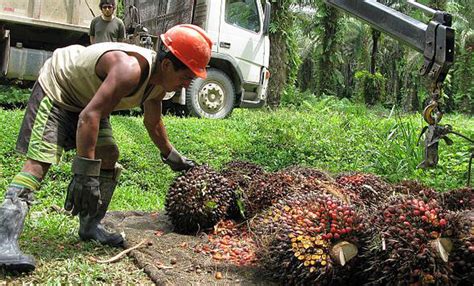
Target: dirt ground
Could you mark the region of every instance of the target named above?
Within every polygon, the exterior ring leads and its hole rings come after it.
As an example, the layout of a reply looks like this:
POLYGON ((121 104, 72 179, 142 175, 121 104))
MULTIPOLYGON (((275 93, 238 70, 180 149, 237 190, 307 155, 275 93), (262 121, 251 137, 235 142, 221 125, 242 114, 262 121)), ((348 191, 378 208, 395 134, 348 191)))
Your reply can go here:
POLYGON ((109 212, 103 223, 109 228, 125 233, 126 240, 125 247, 130 248, 146 240, 142 247, 133 250, 127 254, 135 259, 137 266, 144 270, 157 285, 277 285, 277 283, 266 280, 263 276, 261 269, 257 266, 239 266, 228 263, 217 263, 210 255, 194 251, 196 247, 207 242, 207 235, 203 234, 194 236, 177 234, 172 231, 172 226, 166 215, 159 213, 132 212, 109 212))

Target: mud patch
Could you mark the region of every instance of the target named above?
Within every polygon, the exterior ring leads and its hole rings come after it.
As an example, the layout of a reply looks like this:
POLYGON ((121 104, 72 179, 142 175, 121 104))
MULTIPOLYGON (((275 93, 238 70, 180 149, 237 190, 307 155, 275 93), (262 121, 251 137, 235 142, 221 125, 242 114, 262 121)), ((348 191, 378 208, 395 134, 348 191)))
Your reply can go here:
POLYGON ((227 285, 278 285, 264 278, 261 269, 257 266, 239 266, 228 263, 218 263, 211 256, 194 251, 201 245, 207 243, 208 236, 204 234, 195 236, 189 235, 182 235, 172 232, 173 228, 166 215, 157 212, 153 213, 130 211, 126 212, 109 212, 104 220, 106 228, 125 233, 126 238, 125 247, 128 248, 136 245, 145 239, 149 242, 147 246, 132 251, 128 254, 135 259, 137 266, 144 270, 157 285, 177 285, 194 284, 208 285, 212 284, 227 285))

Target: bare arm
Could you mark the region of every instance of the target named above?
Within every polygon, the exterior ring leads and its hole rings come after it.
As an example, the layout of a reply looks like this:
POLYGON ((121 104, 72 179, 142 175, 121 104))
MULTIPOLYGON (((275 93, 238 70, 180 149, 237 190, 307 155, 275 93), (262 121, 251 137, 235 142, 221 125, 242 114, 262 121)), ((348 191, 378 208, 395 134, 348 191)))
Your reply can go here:
POLYGON ((125 27, 122 21, 120 21, 118 36, 118 37, 117 41, 120 42, 124 42, 126 35, 125 31, 125 27))
POLYGON ((95 36, 95 22, 96 18, 95 18, 91 21, 89 30, 90 42, 91 44, 95 44, 96 43, 95 36))
POLYGON ((139 63, 138 59, 123 52, 119 51, 112 51, 103 55, 97 64, 96 69, 97 75, 105 79, 97 91, 92 99, 82 111, 79 116, 77 131, 76 135, 77 155, 86 158, 95 158, 95 150, 99 128, 100 118, 105 118, 110 115, 114 108, 119 102, 121 98, 131 93, 140 82, 141 72, 142 68, 139 63))
POLYGON ((167 134, 166 129, 162 120, 162 98, 158 98, 149 100, 144 103, 144 124, 147 130, 150 137, 154 143, 158 148, 163 156, 167 157, 171 151, 173 147, 169 141, 167 134))

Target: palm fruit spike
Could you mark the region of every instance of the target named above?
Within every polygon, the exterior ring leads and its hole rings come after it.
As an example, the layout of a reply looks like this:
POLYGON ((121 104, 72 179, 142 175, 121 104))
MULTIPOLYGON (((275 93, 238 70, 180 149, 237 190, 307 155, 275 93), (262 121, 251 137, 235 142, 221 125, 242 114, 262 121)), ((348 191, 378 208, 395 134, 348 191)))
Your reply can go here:
POLYGON ((330 175, 323 171, 308 167, 292 166, 283 170, 284 172, 296 175, 301 175, 305 177, 305 178, 314 179, 321 181, 329 182, 333 183, 335 181, 330 175))
POLYGON ((233 190, 227 180, 207 165, 201 165, 193 168, 184 174, 176 178, 170 187, 165 202, 165 209, 173 224, 177 232, 188 234, 212 227, 219 221, 224 218, 227 213, 233 197, 233 190))
POLYGON ((367 281, 369 285, 423 285, 431 283, 438 285, 449 285, 452 271, 451 264, 444 261, 450 257, 447 243, 450 233, 447 228, 448 224, 447 212, 443 210, 437 200, 408 195, 398 194, 389 198, 386 203, 380 205, 366 223, 375 226, 372 230, 370 242, 362 245, 366 245, 367 249, 361 249, 364 263, 355 275, 360 276, 354 280, 367 281))
POLYGON ((289 193, 297 192, 304 180, 304 178, 300 176, 296 176, 282 172, 278 172, 274 173, 268 173, 263 175, 250 183, 247 190, 243 191, 242 199, 245 210, 244 212, 246 218, 251 218, 261 211, 266 209, 281 199, 286 197, 289 193))
POLYGON ((451 222, 451 227, 454 233, 453 245, 453 249, 448 259, 453 263, 453 275, 458 285, 471 285, 474 280, 474 210, 467 210, 449 213, 449 219, 451 222))
POLYGON ((247 190, 249 185, 252 181, 256 180, 265 174, 265 171, 259 166, 255 164, 249 162, 239 161, 233 161, 226 164, 220 173, 223 176, 231 183, 234 190, 234 197, 230 208, 228 212, 228 218, 236 220, 242 220, 245 216, 244 195, 247 190))
POLYGON ((344 174, 337 176, 336 181, 339 184, 348 192, 350 196, 352 201, 359 206, 364 207, 362 206, 374 207, 378 204, 383 201, 392 194, 393 188, 381 178, 372 174, 353 173, 349 174, 344 174))
POLYGON ((296 192, 278 202, 252 220, 251 225, 260 246, 258 255, 262 264, 269 275, 285 284, 306 284, 327 285, 337 283, 343 283, 348 276, 344 274, 353 264, 353 259, 358 248, 353 244, 346 241, 357 242, 356 235, 359 231, 361 217, 356 214, 353 208, 324 190, 316 190, 312 192, 296 192), (337 253, 336 260, 330 253, 337 253))
POLYGON ((300 178, 301 185, 297 187, 303 191, 310 190, 321 189, 325 192, 329 193, 333 195, 347 203, 351 201, 351 199, 340 185, 336 184, 334 179, 328 174, 322 171, 308 167, 293 166, 280 171, 282 172, 300 178))
POLYGON ((394 186, 395 192, 398 193, 407 195, 411 195, 419 197, 423 199, 435 199, 439 201, 441 197, 439 192, 420 183, 421 182, 410 180, 405 180, 394 186))
POLYGON ((231 161, 224 166, 220 174, 226 178, 231 182, 234 183, 244 189, 246 189, 249 183, 256 177, 262 176, 265 172, 262 167, 252 163, 243 161, 231 161))
POLYGON ((466 188, 462 188, 443 193, 442 198, 443 206, 447 209, 453 211, 466 210, 470 209, 474 209, 474 188, 464 187, 466 188))

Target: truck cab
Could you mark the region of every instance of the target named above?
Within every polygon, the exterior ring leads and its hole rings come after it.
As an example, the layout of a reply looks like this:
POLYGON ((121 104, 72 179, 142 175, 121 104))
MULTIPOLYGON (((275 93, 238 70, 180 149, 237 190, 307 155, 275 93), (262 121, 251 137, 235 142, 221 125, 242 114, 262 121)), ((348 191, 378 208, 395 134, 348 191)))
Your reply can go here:
POLYGON ((143 35, 153 37, 153 43, 160 39, 155 36, 165 32, 168 28, 181 23, 191 23, 199 26, 208 32, 213 42, 212 54, 208 69, 208 75, 205 79, 195 78, 187 89, 168 94, 164 105, 171 109, 182 111, 193 116, 209 118, 224 118, 230 115, 234 107, 260 107, 265 105, 268 82, 270 74, 268 69, 270 48, 268 30, 270 14, 270 5, 267 1, 263 7, 260 0, 222 0, 170 1, 163 0, 157 1, 125 1, 125 23, 130 33, 129 40, 136 43, 150 43, 150 40, 144 40, 143 35))

